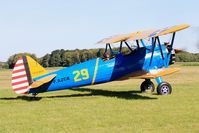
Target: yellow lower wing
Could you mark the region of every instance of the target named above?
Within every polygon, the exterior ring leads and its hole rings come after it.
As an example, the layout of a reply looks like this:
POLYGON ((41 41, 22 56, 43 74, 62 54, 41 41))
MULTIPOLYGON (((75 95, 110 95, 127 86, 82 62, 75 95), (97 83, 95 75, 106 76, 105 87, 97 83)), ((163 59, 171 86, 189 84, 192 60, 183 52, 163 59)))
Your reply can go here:
POLYGON ((152 78, 156 78, 162 76, 168 75, 179 71, 181 69, 177 68, 164 68, 162 69, 161 69, 154 71, 151 72, 141 76, 142 79, 152 78))
POLYGON ((49 82, 54 78, 56 77, 56 74, 54 74, 49 76, 48 76, 40 79, 34 82, 30 85, 32 89, 33 88, 36 88, 44 84, 49 82))

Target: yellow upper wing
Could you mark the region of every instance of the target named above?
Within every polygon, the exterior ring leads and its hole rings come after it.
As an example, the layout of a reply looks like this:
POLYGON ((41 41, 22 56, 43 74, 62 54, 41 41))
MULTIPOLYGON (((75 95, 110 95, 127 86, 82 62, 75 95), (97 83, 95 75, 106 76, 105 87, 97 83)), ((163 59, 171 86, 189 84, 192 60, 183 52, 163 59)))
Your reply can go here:
POLYGON ((115 43, 126 40, 127 39, 131 36, 133 36, 131 35, 135 33, 128 33, 130 34, 125 34, 113 36, 108 38, 106 38, 96 43, 100 44, 104 44, 111 43, 109 44, 114 43, 115 43))
POLYGON ((132 35, 125 41, 131 41, 143 39, 148 38, 152 33, 156 31, 157 30, 151 29, 153 30, 148 30, 137 32, 135 32, 137 33, 132 35))
POLYGON ((168 34, 182 30, 187 28, 191 26, 187 24, 183 24, 181 25, 180 25, 169 27, 164 28, 156 30, 153 29, 151 30, 140 31, 132 33, 126 34, 118 35, 111 37, 103 39, 100 41, 96 43, 100 44, 98 43, 104 44, 111 43, 109 44, 114 43, 116 43, 122 41, 131 41, 143 39, 148 38, 160 36, 168 34))
POLYGON ((167 28, 161 30, 163 31, 159 32, 153 36, 152 37, 160 36, 168 34, 182 30, 187 28, 191 26, 187 24, 184 24, 180 25, 174 26, 167 28))

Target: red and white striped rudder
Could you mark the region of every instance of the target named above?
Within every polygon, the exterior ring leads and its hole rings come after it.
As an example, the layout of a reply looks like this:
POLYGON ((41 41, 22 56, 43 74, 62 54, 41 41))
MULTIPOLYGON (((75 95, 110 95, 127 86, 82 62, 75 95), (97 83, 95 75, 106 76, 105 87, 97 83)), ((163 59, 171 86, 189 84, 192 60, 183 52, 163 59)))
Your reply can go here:
POLYGON ((29 92, 30 86, 29 88, 29 83, 27 74, 24 61, 23 58, 19 58, 14 67, 12 74, 12 80, 11 82, 14 93, 15 91, 18 94, 27 94, 29 92))

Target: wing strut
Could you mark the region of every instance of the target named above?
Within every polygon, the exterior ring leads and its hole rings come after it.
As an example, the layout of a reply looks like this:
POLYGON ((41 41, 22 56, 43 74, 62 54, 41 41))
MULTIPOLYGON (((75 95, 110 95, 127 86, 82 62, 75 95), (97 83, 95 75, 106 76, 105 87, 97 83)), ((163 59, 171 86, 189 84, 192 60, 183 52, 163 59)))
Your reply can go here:
POLYGON ((123 41, 121 41, 120 44, 119 52, 123 51, 122 50, 122 45, 123 41))
POLYGON ((150 64, 149 65, 151 66, 152 61, 155 48, 156 42, 156 38, 152 38, 152 53, 150 61, 150 64))
POLYGON ((112 49, 109 43, 108 46, 111 52, 112 55, 113 53, 112 49))
POLYGON ((157 37, 158 43, 161 53, 162 58, 164 61, 164 57, 163 53, 162 48, 159 37, 157 37))
POLYGON ((140 49, 139 40, 136 40, 137 45, 138 49, 139 47, 140 49))
MULTIPOLYGON (((170 59, 172 53, 174 41, 176 32, 174 32, 172 37, 171 44, 169 47, 168 51, 169 51, 167 55, 167 58, 170 59)), ((167 63, 167 66, 169 66, 169 60, 167 63)))
POLYGON ((168 52, 171 52, 172 51, 174 42, 176 32, 174 32, 172 38, 170 50, 172 50, 168 52))
POLYGON ((111 54, 113 54, 113 51, 109 42, 108 44, 107 42, 106 47, 104 53, 105 54, 108 50, 109 47, 111 54))
POLYGON ((131 51, 132 53, 133 51, 126 41, 124 41, 126 45, 131 51))

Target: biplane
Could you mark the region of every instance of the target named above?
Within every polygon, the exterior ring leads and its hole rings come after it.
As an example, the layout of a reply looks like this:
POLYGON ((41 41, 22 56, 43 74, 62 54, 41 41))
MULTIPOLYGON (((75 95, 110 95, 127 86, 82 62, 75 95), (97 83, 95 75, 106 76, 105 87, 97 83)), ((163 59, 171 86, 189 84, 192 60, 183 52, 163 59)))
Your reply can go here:
POLYGON ((172 90, 171 85, 167 82, 163 81, 162 75, 163 76, 179 71, 179 68, 169 68, 169 66, 175 62, 175 49, 173 48, 175 36, 178 31, 188 28, 189 26, 188 24, 179 25, 155 30, 149 30, 134 32, 134 33, 118 35, 103 39, 96 44, 105 46, 104 54, 104 58, 99 57, 94 59, 89 60, 57 71, 48 73, 43 67, 29 56, 23 56, 19 58, 14 67, 12 74, 12 87, 14 91, 18 94, 31 94, 35 96, 39 93, 68 89, 76 87, 99 84, 119 80, 123 80, 133 78, 139 78, 144 80, 140 87, 141 92, 152 92, 155 90, 155 86, 151 79, 155 79, 157 83, 157 94, 164 95, 171 94, 172 90), (161 37, 168 34, 172 35, 170 42, 161 42, 160 36, 161 37), (133 42, 135 44, 133 47, 129 44, 133 42), (120 45, 115 48, 112 47, 116 44, 120 45), (124 52, 124 48, 127 51, 129 52, 124 52))

